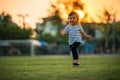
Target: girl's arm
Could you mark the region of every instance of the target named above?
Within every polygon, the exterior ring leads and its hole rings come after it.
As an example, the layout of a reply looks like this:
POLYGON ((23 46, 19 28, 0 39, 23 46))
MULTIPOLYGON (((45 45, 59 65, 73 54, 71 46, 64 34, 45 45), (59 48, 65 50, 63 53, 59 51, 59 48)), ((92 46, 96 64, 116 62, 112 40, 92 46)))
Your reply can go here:
POLYGON ((62 30, 59 32, 63 35, 68 34, 63 30, 62 30))
POLYGON ((91 40, 92 39, 92 35, 87 35, 83 30, 81 33, 83 37, 88 38, 86 39, 91 40))

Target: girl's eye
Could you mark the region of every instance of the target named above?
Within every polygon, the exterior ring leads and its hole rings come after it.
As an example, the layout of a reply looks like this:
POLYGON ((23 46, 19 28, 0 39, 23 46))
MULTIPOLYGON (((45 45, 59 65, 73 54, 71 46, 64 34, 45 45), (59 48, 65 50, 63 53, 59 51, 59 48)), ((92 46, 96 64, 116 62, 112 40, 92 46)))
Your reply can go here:
POLYGON ((76 19, 74 17, 70 17, 69 19, 76 19))

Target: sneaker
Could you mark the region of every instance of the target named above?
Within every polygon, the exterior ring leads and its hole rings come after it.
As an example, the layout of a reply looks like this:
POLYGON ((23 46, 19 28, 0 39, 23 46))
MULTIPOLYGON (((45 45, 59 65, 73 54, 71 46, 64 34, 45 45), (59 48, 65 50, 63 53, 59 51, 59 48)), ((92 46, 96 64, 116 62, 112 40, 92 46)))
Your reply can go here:
POLYGON ((73 63, 73 66, 77 66, 81 64, 79 63, 73 63))
POLYGON ((77 66, 80 65, 79 61, 78 60, 74 60, 73 65, 73 66, 77 66))

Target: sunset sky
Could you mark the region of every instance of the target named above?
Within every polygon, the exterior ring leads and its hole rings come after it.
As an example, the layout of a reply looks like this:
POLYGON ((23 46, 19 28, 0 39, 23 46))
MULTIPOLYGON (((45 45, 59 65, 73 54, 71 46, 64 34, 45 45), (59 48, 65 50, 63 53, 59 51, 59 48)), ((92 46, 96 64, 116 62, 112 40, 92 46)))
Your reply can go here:
MULTIPOLYGON (((29 23, 30 25, 35 28, 35 23, 38 22, 38 18, 46 17, 47 15, 47 9, 48 9, 50 5, 49 1, 51 0, 0 0, 0 14, 4 11, 12 15, 12 17, 14 21, 14 22, 19 23, 20 23, 21 19, 21 18, 16 15, 19 14, 24 14, 22 15, 28 14, 29 16, 28 15, 29 23)), ((91 17, 92 17, 97 21, 96 15, 102 11, 104 7, 109 6, 116 10, 117 12, 117 20, 120 20, 120 0, 82 0, 82 1, 85 5, 85 9, 91 17)))

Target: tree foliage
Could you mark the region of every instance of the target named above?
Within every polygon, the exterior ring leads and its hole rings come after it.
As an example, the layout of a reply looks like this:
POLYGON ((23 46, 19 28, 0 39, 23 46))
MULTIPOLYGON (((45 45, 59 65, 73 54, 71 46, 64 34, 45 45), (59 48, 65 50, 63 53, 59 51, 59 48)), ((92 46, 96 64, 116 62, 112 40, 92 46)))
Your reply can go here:
POLYGON ((104 23, 111 23, 115 21, 116 17, 116 11, 115 13, 114 9, 112 9, 104 8, 101 14, 98 15, 99 22, 104 23))
POLYGON ((72 11, 79 10, 84 12, 85 14, 84 18, 80 21, 85 21, 87 16, 87 14, 84 9, 84 3, 81 2, 81 0, 56 0, 55 2, 51 2, 51 5, 49 9, 48 10, 49 16, 53 16, 52 17, 56 16, 56 14, 57 12, 57 16, 61 19, 63 23, 67 21, 68 14, 72 11))
POLYGON ((17 24, 12 21, 12 19, 11 15, 4 12, 0 14, 0 40, 14 39, 29 39, 32 34, 32 31, 34 31, 30 28, 24 29, 20 28, 17 24))
POLYGON ((116 19, 116 14, 117 14, 114 9, 110 8, 111 9, 105 8, 104 7, 103 12, 102 14, 98 16, 100 21, 100 22, 104 24, 104 28, 103 26, 104 30, 104 35, 103 33, 104 37, 103 38, 104 42, 104 46, 107 48, 113 47, 112 48, 117 46, 119 42, 118 41, 120 40, 119 36, 120 32, 120 22, 117 22, 116 19))

